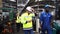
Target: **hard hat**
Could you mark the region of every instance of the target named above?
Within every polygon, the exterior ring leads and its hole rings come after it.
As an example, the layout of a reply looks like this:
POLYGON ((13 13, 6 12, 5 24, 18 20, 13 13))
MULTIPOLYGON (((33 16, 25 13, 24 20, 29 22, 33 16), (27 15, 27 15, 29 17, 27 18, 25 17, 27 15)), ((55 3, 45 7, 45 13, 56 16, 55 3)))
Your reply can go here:
POLYGON ((30 6, 25 9, 31 12, 32 10, 32 8, 30 6))
POLYGON ((45 8, 49 8, 51 6, 49 5, 45 5, 45 8))

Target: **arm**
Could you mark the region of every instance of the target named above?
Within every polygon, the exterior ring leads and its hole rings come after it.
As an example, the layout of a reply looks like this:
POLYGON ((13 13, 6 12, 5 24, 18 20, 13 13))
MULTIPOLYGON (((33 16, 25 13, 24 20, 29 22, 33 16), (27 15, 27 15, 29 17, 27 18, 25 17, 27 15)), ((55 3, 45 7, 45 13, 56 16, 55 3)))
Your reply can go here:
POLYGON ((35 14, 33 13, 30 14, 31 17, 35 17, 35 14))
POLYGON ((26 23, 26 20, 24 15, 21 15, 21 23, 24 24, 26 23))
POLYGON ((43 17, 42 12, 39 19, 40 19, 40 28, 41 30, 43 19, 43 17))
POLYGON ((43 18, 43 14, 41 13, 39 20, 40 18, 40 23, 42 26, 43 18))

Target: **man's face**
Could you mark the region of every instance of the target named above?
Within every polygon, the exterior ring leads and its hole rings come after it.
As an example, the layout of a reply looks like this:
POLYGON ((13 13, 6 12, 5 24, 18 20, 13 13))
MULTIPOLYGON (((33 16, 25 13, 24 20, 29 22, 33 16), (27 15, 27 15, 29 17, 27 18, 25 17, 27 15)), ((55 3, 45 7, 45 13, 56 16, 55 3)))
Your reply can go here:
POLYGON ((49 8, 45 8, 46 12, 49 12, 49 8))

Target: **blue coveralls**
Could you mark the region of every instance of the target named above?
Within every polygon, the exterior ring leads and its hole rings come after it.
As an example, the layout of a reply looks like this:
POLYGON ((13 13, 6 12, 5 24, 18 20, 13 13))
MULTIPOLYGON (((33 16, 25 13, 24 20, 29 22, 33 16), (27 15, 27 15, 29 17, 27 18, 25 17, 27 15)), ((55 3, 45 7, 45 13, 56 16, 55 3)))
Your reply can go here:
POLYGON ((42 21, 42 34, 45 34, 46 29, 48 33, 48 34, 52 34, 52 30, 50 25, 52 17, 52 15, 50 13, 42 12, 40 17, 40 21, 42 21))

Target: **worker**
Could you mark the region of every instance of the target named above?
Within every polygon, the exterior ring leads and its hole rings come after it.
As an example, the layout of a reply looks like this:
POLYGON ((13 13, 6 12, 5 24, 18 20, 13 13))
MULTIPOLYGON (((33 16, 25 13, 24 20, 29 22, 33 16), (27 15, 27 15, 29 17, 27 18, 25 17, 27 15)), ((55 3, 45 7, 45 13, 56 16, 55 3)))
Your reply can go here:
POLYGON ((27 7, 26 10, 26 12, 21 15, 21 22, 23 25, 23 30, 25 34, 31 33, 29 34, 34 34, 33 31, 32 19, 34 16, 35 16, 31 7, 27 7))
POLYGON ((21 31, 20 30, 20 17, 18 12, 17 14, 17 18, 16 22, 17 32, 21 31))
POLYGON ((40 22, 42 29, 42 34, 45 34, 46 29, 48 34, 52 34, 51 24, 50 26, 52 18, 52 16, 50 12, 49 13, 50 6, 49 5, 45 5, 44 9, 45 7, 45 11, 41 12, 40 18, 40 22))

